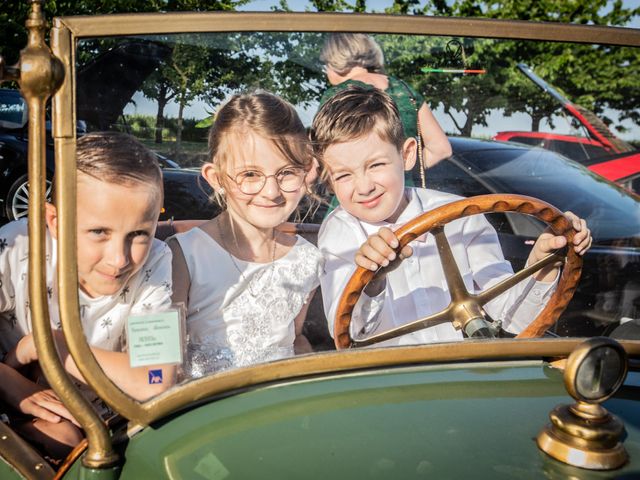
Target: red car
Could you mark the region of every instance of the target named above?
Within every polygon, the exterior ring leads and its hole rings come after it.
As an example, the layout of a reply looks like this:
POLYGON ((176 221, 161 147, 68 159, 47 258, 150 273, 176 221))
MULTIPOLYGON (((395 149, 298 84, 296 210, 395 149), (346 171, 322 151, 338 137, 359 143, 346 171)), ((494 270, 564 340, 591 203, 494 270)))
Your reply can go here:
POLYGON ((612 181, 620 183, 628 189, 636 192, 640 191, 640 151, 614 135, 604 123, 590 111, 571 102, 555 89, 539 77, 527 66, 519 63, 518 68, 529 78, 544 91, 552 96, 561 103, 565 111, 583 127, 588 136, 568 135, 535 131, 508 131, 498 132, 492 139, 502 141, 509 141, 541 147, 563 155, 586 166, 592 171, 612 181))
POLYGON ((510 141, 528 145, 537 146, 556 152, 581 163, 586 163, 591 159, 603 157, 615 153, 612 148, 604 145, 598 141, 585 137, 574 135, 565 135, 548 132, 508 131, 504 131, 496 134, 492 139, 500 141, 510 141))

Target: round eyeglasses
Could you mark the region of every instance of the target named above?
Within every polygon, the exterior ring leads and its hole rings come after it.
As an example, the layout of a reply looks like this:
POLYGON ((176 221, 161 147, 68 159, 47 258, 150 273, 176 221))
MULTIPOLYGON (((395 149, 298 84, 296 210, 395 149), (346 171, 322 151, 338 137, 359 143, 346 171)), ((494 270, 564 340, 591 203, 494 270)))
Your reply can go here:
POLYGON ((235 182, 241 192, 248 195, 253 195, 259 193, 263 188, 266 182, 269 177, 274 177, 281 191, 287 193, 292 193, 298 190, 303 184, 306 174, 305 169, 294 167, 285 167, 272 175, 268 175, 256 170, 248 170, 238 173, 235 178, 227 174, 228 177, 235 182))

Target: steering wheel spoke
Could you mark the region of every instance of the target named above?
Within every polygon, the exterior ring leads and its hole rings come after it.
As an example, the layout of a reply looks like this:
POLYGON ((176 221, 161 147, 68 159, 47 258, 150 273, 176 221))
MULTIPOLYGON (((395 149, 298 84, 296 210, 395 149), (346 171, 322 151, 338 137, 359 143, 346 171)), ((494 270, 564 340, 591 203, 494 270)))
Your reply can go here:
POLYGON ((535 273, 551 263, 555 263, 564 260, 566 255, 558 252, 550 254, 532 265, 525 268, 495 285, 482 292, 477 295, 478 302, 482 305, 484 305, 497 297, 509 289, 528 278, 535 273))
POLYGON ((439 226, 432 229, 432 234, 434 235, 445 277, 450 292, 451 298, 453 303, 469 299, 470 295, 465 285, 458 266, 456 262, 449 243, 444 232, 444 226, 439 226))
POLYGON ((451 314, 451 306, 443 310, 434 314, 412 322, 378 334, 363 338, 355 337, 352 342, 352 346, 356 347, 367 346, 400 336, 448 322, 451 314))

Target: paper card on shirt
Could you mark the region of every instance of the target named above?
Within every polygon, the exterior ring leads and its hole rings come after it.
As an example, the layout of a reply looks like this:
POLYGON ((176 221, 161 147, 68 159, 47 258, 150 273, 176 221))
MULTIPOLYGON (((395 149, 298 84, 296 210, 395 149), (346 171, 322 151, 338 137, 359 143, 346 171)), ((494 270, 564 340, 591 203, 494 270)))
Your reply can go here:
POLYGON ((129 317, 127 323, 127 331, 130 366, 137 367, 160 364, 182 364, 183 342, 183 330, 180 309, 175 309, 158 313, 129 317))

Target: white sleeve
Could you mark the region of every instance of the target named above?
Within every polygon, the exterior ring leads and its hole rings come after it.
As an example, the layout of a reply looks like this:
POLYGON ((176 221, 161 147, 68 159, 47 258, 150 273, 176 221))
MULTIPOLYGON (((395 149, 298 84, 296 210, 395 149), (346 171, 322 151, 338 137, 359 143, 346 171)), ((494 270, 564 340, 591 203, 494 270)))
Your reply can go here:
MULTIPOLYGON (((496 232, 483 215, 475 215, 468 218, 463 229, 474 282, 480 291, 485 290, 514 274, 512 266, 504 257, 496 232)), ((557 281, 547 283, 539 282, 531 278, 521 282, 487 304, 485 308, 488 314, 495 320, 502 322, 502 328, 512 333, 518 333, 526 328, 531 321, 537 316, 544 307, 555 288, 557 281)))
MULTIPOLYGON (((320 280, 325 313, 327 319, 329 331, 332 337, 337 308, 341 297, 348 282, 356 268, 354 258, 357 251, 363 242, 356 233, 342 220, 331 215, 323 223, 318 236, 318 246, 325 259, 325 268, 320 280)), ((384 304, 385 292, 374 298, 362 294, 356 305, 352 314, 351 334, 364 330, 368 332, 375 329, 375 325, 384 304)))
POLYGON ((134 296, 131 309, 131 315, 138 315, 167 310, 171 306, 172 284, 172 273, 171 269, 172 255, 171 251, 167 245, 159 240, 155 239, 148 258, 138 275, 140 275, 139 284, 134 296))
MULTIPOLYGON (((17 246, 18 242, 23 241, 28 243, 26 222, 22 221, 15 221, 7 224, 0 228, 0 312, 7 312, 15 310, 15 288, 14 275, 17 275, 18 270, 18 262, 20 262, 20 250, 17 246), (19 239, 21 236, 26 238, 19 239)), ((26 262, 26 258, 21 260, 26 262)), ((25 257, 28 255, 24 252, 25 257)))

